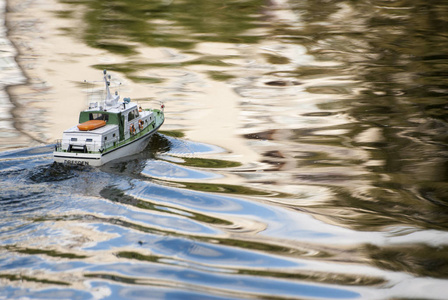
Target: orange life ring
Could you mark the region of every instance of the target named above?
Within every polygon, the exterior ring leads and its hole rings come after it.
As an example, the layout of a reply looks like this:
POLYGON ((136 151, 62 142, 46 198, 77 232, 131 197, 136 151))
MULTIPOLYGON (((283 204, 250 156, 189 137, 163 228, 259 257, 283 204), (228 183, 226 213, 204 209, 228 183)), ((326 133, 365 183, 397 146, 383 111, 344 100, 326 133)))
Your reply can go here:
POLYGON ((139 122, 139 129, 142 130, 143 130, 143 126, 144 124, 143 120, 139 120, 138 124, 139 122))
POLYGON ((131 134, 135 134, 136 130, 133 124, 131 124, 130 127, 130 132, 131 134))

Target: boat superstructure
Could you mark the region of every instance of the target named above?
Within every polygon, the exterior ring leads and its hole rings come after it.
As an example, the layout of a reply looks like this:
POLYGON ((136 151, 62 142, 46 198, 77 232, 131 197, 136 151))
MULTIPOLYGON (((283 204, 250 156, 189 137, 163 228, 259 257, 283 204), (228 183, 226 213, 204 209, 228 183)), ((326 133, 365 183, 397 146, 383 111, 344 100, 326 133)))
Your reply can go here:
POLYGON ((164 105, 162 104, 160 109, 143 109, 133 102, 128 98, 124 98, 122 102, 117 92, 113 95, 109 92, 110 78, 105 69, 104 74, 104 81, 106 89, 106 95, 104 100, 96 102, 90 103, 89 108, 81 112, 79 116, 79 124, 68 129, 63 132, 62 139, 57 141, 55 146, 54 157, 55 162, 99 166, 112 160, 137 153, 143 150, 147 145, 151 136, 160 128, 164 121, 164 105))

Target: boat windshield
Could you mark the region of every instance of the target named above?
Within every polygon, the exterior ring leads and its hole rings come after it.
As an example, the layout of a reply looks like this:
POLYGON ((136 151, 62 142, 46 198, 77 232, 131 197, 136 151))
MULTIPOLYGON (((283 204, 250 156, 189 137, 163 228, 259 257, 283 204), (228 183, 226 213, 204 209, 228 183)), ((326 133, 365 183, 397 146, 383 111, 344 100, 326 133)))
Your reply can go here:
POLYGON ((108 122, 109 118, 109 115, 108 114, 98 113, 90 113, 89 116, 89 120, 103 120, 107 122, 108 122))
POLYGON ((128 113, 128 121, 130 121, 138 117, 139 115, 138 110, 136 109, 133 110, 128 113))

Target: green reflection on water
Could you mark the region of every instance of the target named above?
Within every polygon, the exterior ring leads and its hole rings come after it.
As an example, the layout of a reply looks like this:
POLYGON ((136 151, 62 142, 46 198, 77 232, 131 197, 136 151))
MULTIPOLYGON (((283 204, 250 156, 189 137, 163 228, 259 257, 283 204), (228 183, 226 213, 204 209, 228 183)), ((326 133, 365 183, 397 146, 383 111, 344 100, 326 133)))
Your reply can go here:
POLYGON ((66 286, 71 284, 66 282, 60 281, 44 279, 41 279, 34 277, 24 275, 10 274, 0 274, 0 278, 6 279, 12 281, 17 281, 21 282, 26 281, 40 283, 54 285, 62 285, 66 286))
POLYGON ((127 77, 131 80, 135 82, 142 83, 150 84, 161 83, 164 81, 163 79, 151 77, 140 76, 136 76, 128 75, 127 77))
POLYGON ((63 258, 74 259, 81 259, 86 258, 89 256, 75 254, 71 253, 66 253, 60 252, 53 250, 49 250, 33 248, 22 248, 14 246, 8 246, 7 245, 6 250, 24 254, 34 255, 38 255, 41 254, 53 257, 63 258))
POLYGON ((176 61, 171 63, 152 63, 130 62, 115 64, 100 64, 92 66, 97 69, 102 70, 106 69, 126 73, 130 73, 138 70, 152 68, 177 67, 182 67, 196 65, 221 66, 220 67, 230 65, 222 61, 229 57, 223 56, 202 56, 202 57, 184 61, 180 62, 176 61))
POLYGON ((357 275, 344 274, 334 273, 312 272, 296 272, 292 273, 275 271, 253 270, 247 269, 249 270, 243 269, 245 270, 239 270, 239 274, 261 276, 265 276, 277 278, 282 278, 296 280, 301 280, 325 283, 330 284, 339 284, 353 286, 368 286, 381 285, 387 282, 385 279, 378 277, 373 277, 357 275))
POLYGON ((208 71, 207 73, 211 79, 218 81, 226 81, 231 79, 236 78, 236 76, 229 74, 226 73, 222 71, 208 71))
MULTIPOLYGON (((130 62, 115 64, 101 64, 91 66, 101 71, 105 69, 118 72, 125 74, 127 78, 136 82, 145 83, 158 83, 163 82, 164 79, 141 76, 133 75, 138 71, 142 70, 155 68, 178 67, 182 67, 194 65, 223 66, 228 66, 229 64, 222 61, 227 58, 223 56, 206 56, 199 58, 181 62, 163 63, 154 63, 148 64, 137 62, 130 62)), ((216 73, 211 73, 218 79, 222 80, 225 78, 231 78, 231 76, 224 76, 226 75, 217 76, 216 73)))
POLYGON ((269 63, 274 64, 286 64, 290 63, 290 60, 287 58, 279 55, 265 54, 264 55, 269 63))
POLYGON ((214 159, 204 158, 196 158, 182 157, 183 161, 182 165, 191 166, 191 167, 210 168, 229 168, 241 166, 241 163, 232 161, 214 159))
MULTIPOLYGON (((87 273, 83 275, 88 278, 92 278, 103 279, 122 283, 131 284, 143 284, 144 280, 140 278, 133 278, 122 276, 121 276, 114 274, 93 273, 87 273)), ((159 281, 152 284, 154 284, 158 286, 160 285, 159 281)))
POLYGON ((158 132, 161 134, 168 136, 179 138, 180 138, 185 136, 184 132, 180 131, 174 131, 176 130, 170 131, 159 130, 158 132))
MULTIPOLYGON (((236 270, 238 274, 245 275, 266 277, 281 278, 295 280, 316 281, 329 284, 337 284, 361 286, 367 286, 384 284, 386 282, 383 278, 364 276, 345 274, 332 273, 299 271, 291 272, 286 271, 282 272, 273 266, 271 271, 262 269, 258 270, 256 268, 250 269, 239 268, 236 270)), ((140 261, 171 264, 174 262, 163 262, 164 257, 152 255, 145 255, 135 251, 121 251, 116 254, 116 257, 136 260, 140 261)), ((227 271, 227 269, 234 269, 231 267, 225 268, 227 267, 219 266, 223 271, 227 271)), ((194 263, 189 267, 194 268, 194 263)))
MULTIPOLYGON (((248 32, 252 29, 259 27, 260 9, 265 1, 258 0, 217 2, 205 0, 173 1, 152 1, 138 0, 130 2, 125 0, 108 1, 104 0, 81 1, 59 0, 63 3, 84 6, 84 16, 85 28, 81 35, 88 45, 118 54, 131 55, 135 53, 136 43, 154 47, 170 47, 180 49, 191 49, 199 42, 257 43, 262 37, 248 32)), ((69 18, 71 14, 67 13, 62 16, 69 18)))
POLYGON ((170 181, 178 184, 188 189, 205 192, 209 192, 229 194, 242 195, 247 195, 268 196, 273 194, 259 190, 256 190, 251 188, 238 185, 222 184, 203 183, 191 182, 178 182, 170 181))
POLYGON ((116 252, 116 256, 120 258, 124 258, 133 259, 141 261, 156 262, 157 262, 163 257, 152 255, 146 255, 133 251, 121 251, 117 253, 116 252))
POLYGON ((373 264, 381 268, 401 272, 406 272, 420 276, 424 276, 448 279, 448 246, 443 246, 435 247, 422 244, 412 244, 410 245, 403 245, 380 247, 372 245, 365 246, 365 252, 372 261, 373 264))
POLYGON ((73 17, 74 11, 72 10, 61 10, 53 12, 55 13, 57 17, 62 18, 73 18, 74 16, 73 17))

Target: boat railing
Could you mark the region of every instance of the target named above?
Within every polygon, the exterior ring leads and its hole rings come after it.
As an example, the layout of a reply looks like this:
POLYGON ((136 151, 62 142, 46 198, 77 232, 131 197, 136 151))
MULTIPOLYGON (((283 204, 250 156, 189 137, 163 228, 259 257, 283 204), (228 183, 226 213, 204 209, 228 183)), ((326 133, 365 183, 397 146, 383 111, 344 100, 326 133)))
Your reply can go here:
POLYGON ((62 139, 57 139, 55 142, 55 151, 61 151, 62 149, 62 139))

